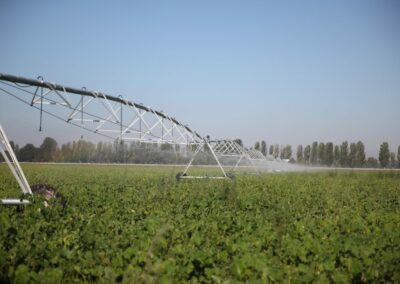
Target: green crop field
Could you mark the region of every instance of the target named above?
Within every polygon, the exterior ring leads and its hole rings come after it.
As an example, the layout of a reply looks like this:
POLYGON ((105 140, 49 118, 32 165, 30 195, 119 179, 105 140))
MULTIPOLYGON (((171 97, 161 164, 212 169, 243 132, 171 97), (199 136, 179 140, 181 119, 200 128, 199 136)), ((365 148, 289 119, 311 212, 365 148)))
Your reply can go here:
MULTIPOLYGON (((214 180, 188 180, 177 182, 174 176, 181 168, 164 167, 46 165, 23 165, 30 184, 43 183, 51 184, 68 199, 65 211, 53 200, 49 208, 43 208, 43 199, 36 197, 30 205, 22 207, 0 207, 0 282, 27 283, 120 282, 124 283, 145 282, 204 282, 211 283, 234 282, 318 282, 323 283, 400 282, 400 173, 387 171, 363 172, 335 172, 267 174, 260 176, 240 175, 234 181, 214 180)), ((0 197, 20 197, 20 190, 5 165, 0 165, 0 197)), ((205 169, 197 169, 200 174, 205 169)))

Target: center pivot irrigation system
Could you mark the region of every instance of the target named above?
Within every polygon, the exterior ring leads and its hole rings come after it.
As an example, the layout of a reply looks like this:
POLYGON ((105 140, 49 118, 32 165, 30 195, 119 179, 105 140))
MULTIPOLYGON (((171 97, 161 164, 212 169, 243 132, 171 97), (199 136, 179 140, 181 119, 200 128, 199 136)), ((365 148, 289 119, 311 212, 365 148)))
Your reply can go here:
MULTIPOLYGON (((192 158, 182 173, 178 174, 177 179, 227 179, 232 177, 226 170, 222 160, 228 157, 235 165, 228 170, 236 170, 240 163, 246 159, 255 172, 259 172, 255 166, 266 159, 260 151, 246 149, 232 140, 211 140, 198 134, 187 125, 161 111, 157 111, 149 107, 125 99, 121 96, 116 97, 95 91, 89 91, 84 87, 80 89, 65 86, 51 82, 47 82, 40 76, 36 79, 31 79, 0 73, 0 93, 10 96, 38 110, 40 114, 39 119, 39 131, 42 131, 43 114, 47 114, 50 118, 61 120, 67 123, 104 137, 118 141, 135 141, 143 143, 162 143, 186 146, 191 149, 195 149, 192 158), (216 162, 222 176, 188 176, 188 171, 200 151, 209 151, 216 162)), ((1 153, 19 184, 24 194, 32 194, 30 187, 4 132, 0 124, 1 153)), ((26 204, 28 200, 3 199, 2 204, 26 204)))

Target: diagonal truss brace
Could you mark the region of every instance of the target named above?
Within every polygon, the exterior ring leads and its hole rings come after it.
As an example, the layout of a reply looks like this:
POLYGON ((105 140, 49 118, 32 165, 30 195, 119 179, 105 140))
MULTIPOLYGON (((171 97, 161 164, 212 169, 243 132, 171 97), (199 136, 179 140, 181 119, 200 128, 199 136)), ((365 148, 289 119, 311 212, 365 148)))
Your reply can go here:
POLYGON ((229 178, 221 164, 213 148, 207 139, 204 139, 203 141, 199 143, 194 153, 194 154, 189 163, 186 167, 183 173, 179 174, 178 176, 178 180, 181 179, 229 179, 229 178), (222 176, 187 176, 187 172, 192 165, 193 162, 195 158, 198 154, 206 145, 212 154, 214 156, 213 157, 217 163, 218 167, 221 171, 222 172, 222 176))
MULTIPOLYGON (((21 189, 23 194, 32 194, 32 192, 28 182, 24 174, 14 153, 12 148, 2 127, 0 123, 0 150, 1 154, 8 165, 11 171, 18 183, 21 189)), ((7 205, 16 205, 29 204, 29 201, 24 199, 1 199, 1 203, 7 205)))
POLYGON ((231 171, 235 171, 238 167, 241 161, 245 159, 249 160, 250 165, 254 171, 258 174, 260 174, 260 170, 256 167, 254 158, 251 156, 249 151, 238 144, 234 141, 225 139, 223 140, 217 140, 211 141, 215 152, 218 156, 224 157, 225 156, 238 158, 237 162, 235 164, 232 168, 231 171))

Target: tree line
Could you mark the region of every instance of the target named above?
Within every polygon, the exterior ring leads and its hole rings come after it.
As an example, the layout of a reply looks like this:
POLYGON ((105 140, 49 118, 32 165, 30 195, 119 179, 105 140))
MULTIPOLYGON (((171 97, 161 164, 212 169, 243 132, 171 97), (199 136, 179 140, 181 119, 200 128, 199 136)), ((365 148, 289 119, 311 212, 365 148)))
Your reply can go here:
MULTIPOLYGON (((166 144, 144 143, 137 142, 125 143, 118 141, 112 143, 100 142, 96 144, 83 139, 63 144, 59 147, 57 141, 50 137, 46 137, 38 148, 30 142, 21 148, 11 140, 10 144, 20 162, 64 162, 87 163, 130 163, 147 164, 151 163, 170 164, 184 164, 188 162, 193 151, 185 146, 166 144)), ((397 150, 397 155, 390 151, 388 142, 383 142, 380 146, 378 159, 371 157, 366 158, 365 147, 362 141, 351 143, 345 141, 336 146, 331 142, 324 143, 315 141, 308 146, 298 145, 295 157, 291 145, 272 144, 268 146, 265 140, 256 143, 252 148, 260 151, 263 155, 304 165, 344 167, 393 168, 400 167, 400 144, 397 150)), ((199 154, 194 163, 199 164, 215 164, 213 157, 207 153, 199 154)), ((236 139, 235 142, 243 147, 242 139, 236 139)), ((0 161, 3 161, 1 155, 0 161)))
MULTIPOLYGON (((39 147, 29 143, 22 147, 12 141, 9 142, 19 161, 24 162, 57 162, 80 163, 128 163, 149 164, 153 163, 164 164, 184 164, 188 163, 193 149, 189 149, 179 145, 133 142, 129 143, 118 141, 112 142, 98 142, 97 144, 84 140, 80 140, 66 143, 59 146, 56 140, 47 136, 39 147)), ((213 164, 215 162, 210 155, 204 154, 199 154, 193 164, 213 164)))
POLYGON ((400 144, 397 149, 397 158, 395 152, 390 151, 389 145, 387 142, 383 142, 380 146, 378 159, 371 157, 366 158, 365 147, 362 141, 351 143, 344 141, 340 145, 335 145, 331 142, 326 143, 315 141, 311 144, 304 147, 302 145, 298 145, 295 159, 293 156, 292 145, 280 145, 276 144, 270 145, 268 151, 267 143, 263 140, 260 142, 256 142, 253 148, 260 151, 265 156, 270 156, 276 159, 278 158, 288 160, 293 163, 316 166, 352 167, 351 168, 361 167, 378 168, 376 167, 389 168, 395 168, 400 167, 400 144))

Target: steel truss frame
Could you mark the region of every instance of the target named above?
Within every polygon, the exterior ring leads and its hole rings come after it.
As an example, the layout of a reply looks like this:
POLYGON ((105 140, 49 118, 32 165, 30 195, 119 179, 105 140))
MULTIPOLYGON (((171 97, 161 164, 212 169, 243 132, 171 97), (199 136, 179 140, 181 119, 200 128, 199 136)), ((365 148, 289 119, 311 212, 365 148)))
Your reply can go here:
MULTIPOLYGON (((141 104, 126 100, 122 96, 116 97, 95 91, 89 91, 84 87, 80 89, 64 86, 51 82, 46 82, 40 75, 36 80, 0 73, 0 92, 15 98, 28 105, 40 111, 40 122, 39 131, 42 130, 43 113, 88 131, 114 140, 133 141, 148 143, 163 143, 189 146, 196 145, 200 150, 205 144, 213 152, 208 141, 200 136, 197 132, 161 111, 157 111, 141 104)), ((221 165, 222 174, 221 178, 228 178, 221 165)), ((214 158, 220 166, 219 158, 213 153, 214 158)), ((189 168, 193 161, 188 164, 189 168)))
MULTIPOLYGON (((257 173, 255 161, 265 159, 261 152, 254 150, 248 150, 231 140, 210 140, 201 136, 186 125, 181 123, 174 118, 161 111, 157 111, 142 104, 126 100, 122 96, 116 97, 95 91, 89 91, 84 87, 80 89, 64 86, 51 82, 46 82, 40 75, 36 80, 0 73, 0 92, 11 96, 40 111, 40 122, 39 131, 42 130, 43 113, 88 131, 114 140, 143 142, 148 143, 164 143, 191 146, 197 146, 192 158, 180 178, 211 178, 222 179, 229 178, 219 158, 230 156, 238 159, 236 165, 230 170, 236 170, 242 160, 246 158, 257 173), (209 149, 218 166, 222 173, 220 177, 201 177, 187 176, 187 171, 191 167, 196 156, 205 147, 209 149)), ((14 155, 13 163, 18 163, 14 155)), ((13 175, 19 180, 18 173, 13 175)), ((23 174, 19 166, 19 171, 23 174)))
POLYGON ((255 162, 266 161, 266 158, 260 151, 251 149, 251 150, 246 149, 233 140, 224 139, 218 140, 209 140, 205 139, 204 142, 198 145, 194 154, 194 155, 184 171, 179 177, 181 179, 200 179, 198 178, 219 179, 229 178, 232 176, 226 173, 228 172, 234 172, 239 166, 242 161, 247 160, 255 173, 260 174, 259 170, 255 162), (187 173, 189 169, 192 165, 195 158, 201 150, 205 148, 205 145, 209 149, 217 163, 218 167, 224 175, 221 177, 199 176, 188 176, 187 173), (225 165, 221 162, 223 157, 229 157, 237 160, 232 168, 231 165, 225 165), (228 171, 223 167, 229 167, 228 171))
MULTIPOLYGON (((17 181, 20 187, 23 194, 28 194, 32 195, 32 192, 28 182, 21 168, 13 150, 3 129, 0 123, 0 152, 17 181)), ((29 204, 30 202, 25 199, 1 199, 1 203, 7 205, 16 205, 29 204)))
POLYGON ((134 141, 150 143, 165 143, 185 145, 192 143, 200 143, 203 139, 199 134, 170 116, 140 104, 126 100, 122 96, 116 97, 95 91, 89 91, 85 88, 79 89, 63 86, 55 83, 43 81, 42 76, 35 80, 0 73, 0 91, 6 94, 16 98, 40 111, 40 131, 42 127, 42 113, 45 113, 91 132, 116 140, 134 141))

